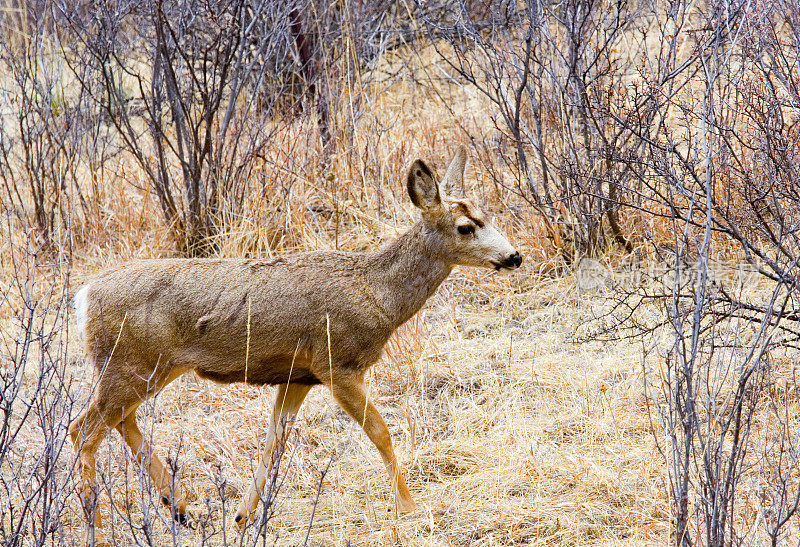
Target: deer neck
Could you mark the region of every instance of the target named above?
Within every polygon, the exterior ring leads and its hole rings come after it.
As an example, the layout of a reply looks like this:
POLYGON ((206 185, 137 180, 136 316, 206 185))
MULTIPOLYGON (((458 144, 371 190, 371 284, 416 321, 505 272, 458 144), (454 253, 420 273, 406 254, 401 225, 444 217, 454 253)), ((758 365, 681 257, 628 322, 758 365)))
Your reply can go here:
POLYGON ((395 323, 394 328, 399 326, 420 310, 427 300, 450 273, 453 266, 448 259, 449 255, 435 229, 420 221, 404 234, 394 241, 371 255, 370 260, 371 281, 388 317, 395 323))

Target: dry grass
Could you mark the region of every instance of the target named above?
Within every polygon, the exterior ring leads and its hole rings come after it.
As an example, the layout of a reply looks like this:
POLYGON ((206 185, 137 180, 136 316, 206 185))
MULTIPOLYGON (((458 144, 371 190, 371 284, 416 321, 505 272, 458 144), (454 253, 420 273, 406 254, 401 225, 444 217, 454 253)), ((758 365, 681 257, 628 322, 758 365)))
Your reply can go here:
MULTIPOLYGON (((473 163, 468 169, 470 193, 477 194, 527 260, 520 272, 507 277, 472 269, 458 269, 423 310, 397 333, 369 377, 371 395, 388 424, 411 490, 422 507, 418 514, 395 516, 390 486, 378 452, 322 388, 312 390, 297 419, 283 471, 285 478, 268 532, 278 544, 302 544, 320 490, 309 540, 314 544, 409 545, 605 544, 614 545, 666 544, 670 536, 670 516, 667 470, 649 423, 642 379, 642 346, 635 343, 578 343, 577 333, 596 304, 597 293, 579 291, 574 276, 550 277, 556 254, 535 214, 520 205, 511 194, 499 194, 473 163), (329 472, 319 481, 333 456, 329 472)), ((328 167, 321 167, 315 141, 297 137, 314 130, 306 120, 287 126, 261 170, 242 217, 225 219, 218 245, 222 256, 265 256, 294 250, 327 248, 366 249, 380 244, 410 224, 414 214, 401 184, 404 167, 416 156, 431 158, 440 170, 463 134, 457 128, 465 123, 491 136, 491 121, 475 117, 475 97, 466 97, 452 113, 442 102, 442 95, 426 94, 402 80, 391 88, 362 97, 370 114, 357 125, 350 140, 337 140, 328 167), (279 202, 278 186, 290 180, 291 196, 279 202)), ((140 412, 140 419, 158 454, 178 463, 177 479, 187 493, 195 518, 237 539, 231 513, 257 465, 271 409, 272 388, 215 385, 190 374, 175 381, 140 412)), ((137 171, 127 164, 93 196, 95 215, 81 228, 84 242, 72 257, 72 287, 93 272, 128 258, 170 255, 171 243, 151 197, 128 183, 137 180, 137 171)), ((138 520, 149 491, 140 489, 138 472, 117 433, 112 433, 97 455, 115 504, 138 520)), ((73 392, 80 401, 88 398, 93 379, 74 340, 68 351, 73 392)), ((77 495, 72 496, 64 523, 77 542, 83 532, 83 515, 77 495)), ((13 345, 12 306, 1 307, 4 353, 13 345)), ((167 522, 157 521, 154 539, 159 545, 173 542, 167 522)), ((16 227, 2 241, 4 256, 11 256, 10 242, 22 243, 26 237, 16 227)), ((133 542, 118 514, 114 515, 121 545, 133 542)), ((198 543, 202 530, 182 530, 180 543, 198 543)), ((71 474, 71 455, 59 461, 61 473, 71 474)), ((786 380, 780 399, 798 398, 786 380)), ((39 440, 31 427, 23 443, 34 447, 39 440)), ((106 493, 101 505, 108 521, 109 505, 106 493)), ((3 259, 3 275, 10 275, 11 262, 3 259)))
MULTIPOLYGON (((554 279, 540 274, 549 269, 542 258, 546 253, 524 220, 515 220, 501 213, 497 219, 529 260, 518 274, 507 277, 472 269, 460 269, 443 285, 424 311, 399 331, 370 375, 371 394, 389 426, 411 490, 423 509, 415 515, 396 517, 383 463, 368 439, 320 387, 313 390, 299 415, 291 445, 292 452, 269 531, 280 545, 304 542, 322 472, 334 454, 336 458, 323 482, 310 536, 313 544, 510 544, 514 543, 621 544, 665 543, 668 533, 668 506, 663 463, 649 434, 639 373, 641 366, 636 346, 575 345, 574 334, 592 299, 579 294, 572 278, 554 279)), ((187 493, 194 516, 223 527, 222 499, 216 485, 220 476, 226 481, 228 541, 237 538, 231 512, 253 474, 265 436, 274 388, 214 385, 190 374, 174 382, 140 413, 140 422, 160 455, 178 462, 177 479, 187 493)), ((164 228, 142 221, 152 209, 147 196, 111 203, 103 246, 86 246, 72 266, 73 284, 101 268, 130 257, 161 256, 167 240, 164 228)), ((411 210, 401 192, 387 190, 398 183, 396 174, 383 195, 395 197, 382 217, 354 205, 338 240, 343 248, 364 248, 378 244, 409 223, 411 210)), ((135 520, 143 509, 138 470, 117 432, 112 432, 97 455, 116 508, 127 508, 135 520)), ((291 227, 301 249, 333 246, 330 226, 314 227, 319 220, 302 206, 316 190, 311 183, 299 193, 291 227)), ((252 221, 227 235, 221 254, 262 253, 254 242, 265 228, 252 221)), ((69 351, 74 394, 84 401, 94 380, 74 340, 69 351)), ((77 540, 83 533, 83 515, 77 495, 71 496, 67 525, 77 540)), ((123 545, 132 540, 118 514, 109 521, 107 493, 102 496, 107 524, 113 523, 123 545)), ((172 542, 166 521, 155 526, 157 543, 172 542)), ((201 532, 185 530, 181 542, 195 543, 201 532)), ((399 175, 401 164, 386 168, 399 175)), ((38 441, 34 428, 28 441, 38 441)), ((65 472, 72 460, 65 454, 65 472)))
MULTIPOLYGON (((459 269, 440 289, 424 311, 399 330, 369 378, 372 396, 389 426, 410 487, 422 509, 415 515, 396 517, 383 463, 367 438, 320 387, 312 391, 298 416, 283 484, 269 532, 278 544, 300 544, 306 535, 323 469, 336 457, 322 483, 310 538, 312 544, 474 544, 553 543, 664 544, 669 534, 665 469, 649 431, 640 378, 640 354, 634 345, 575 344, 575 333, 592 298, 578 293, 573 278, 549 278, 553 255, 535 213, 523 207, 512 215, 507 206, 518 205, 510 194, 498 195, 473 162, 468 168, 469 193, 477 195, 527 259, 523 269, 508 277, 471 269, 459 269)), ((459 123, 476 124, 474 97, 455 107, 464 117, 454 119, 440 98, 402 84, 364 100, 373 107, 370 119, 360 121, 351 142, 337 142, 327 173, 314 163, 320 152, 298 136, 314 128, 289 125, 259 174, 261 188, 249 195, 244 217, 227 219, 219 243, 222 256, 262 256, 301 249, 374 247, 410 225, 414 214, 401 181, 405 166, 417 155, 430 159, 441 171, 459 139, 459 123), (277 186, 291 178, 291 195, 276 215, 277 186), (370 129, 378 122, 387 129, 378 140, 370 129), (318 205, 337 214, 318 214, 309 207, 318 205), (354 165, 351 158, 372 158, 354 165), (346 147, 364 151, 354 156, 346 147), (284 169, 290 159, 297 168, 284 169)), ((215 385, 188 374, 176 381, 139 412, 142 425, 160 455, 178 463, 177 479, 187 494, 195 516, 236 538, 231 512, 257 465, 270 413, 273 388, 215 385), (224 480, 228 521, 224 522, 218 480, 224 480)), ((93 272, 128 258, 170 255, 170 241, 152 198, 128 183, 142 183, 134 167, 126 165, 93 196, 95 216, 83 227, 85 244, 73 256, 72 287, 93 272)), ((123 544, 133 541, 118 513, 109 518, 108 494, 137 521, 150 492, 139 488, 139 471, 114 431, 97 454, 108 488, 100 506, 123 544)), ((73 390, 80 401, 88 397, 94 379, 73 339, 69 351, 73 390)), ((83 515, 77 495, 72 495, 65 523, 76 539, 83 534, 83 515)), ((167 522, 156 523, 155 541, 172 543, 167 522)), ((196 543, 201 531, 183 530, 181 543, 196 543)), ((493 131, 490 120, 483 119, 487 136, 493 131)), ((27 441, 37 443, 35 429, 27 441)), ((64 471, 72 464, 65 454, 64 471)))
MULTIPOLYGON (((372 396, 389 425, 412 491, 423 510, 410 516, 394 516, 391 491, 379 455, 367 438, 320 387, 312 391, 297 420, 276 513, 268 528, 280 544, 300 544, 305 538, 321 474, 333 454, 336 458, 323 482, 310 537, 314 544, 477 544, 550 543, 583 545, 591 543, 641 545, 667 542, 669 516, 664 465, 649 429, 640 378, 641 358, 635 346, 620 345, 610 348, 598 343, 576 345, 574 335, 583 313, 591 306, 591 299, 578 294, 570 278, 529 284, 529 271, 508 278, 467 270, 456 273, 441 289, 425 311, 402 330, 390 344, 387 357, 374 367, 369 380, 372 396)), ((247 487, 265 438, 273 388, 218 386, 188 375, 171 384, 143 414, 157 451, 180 462, 178 477, 196 514, 222 525, 221 502, 215 483, 218 472, 227 479, 226 496, 234 503, 247 487)), ((116 505, 136 511, 137 474, 113 433, 102 450, 116 505)), ((88 389, 92 377, 77 361, 74 373, 88 389)), ((77 498, 73 506, 77 535, 82 515, 77 498)), ((197 541, 195 532, 185 531, 186 542, 197 541)), ((227 532, 235 534, 230 512, 227 532)), ((163 527, 164 541, 171 537, 163 527)))

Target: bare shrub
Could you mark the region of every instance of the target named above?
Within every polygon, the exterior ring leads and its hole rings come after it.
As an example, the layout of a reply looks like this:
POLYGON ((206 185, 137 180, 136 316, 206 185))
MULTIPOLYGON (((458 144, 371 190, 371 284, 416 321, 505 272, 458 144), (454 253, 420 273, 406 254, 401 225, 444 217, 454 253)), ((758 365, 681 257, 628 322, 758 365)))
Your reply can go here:
POLYGON ((659 39, 647 50, 639 73, 643 86, 632 86, 614 120, 619 132, 636 145, 615 151, 613 158, 631 179, 625 184, 626 206, 643 212, 642 225, 652 227, 640 233, 653 257, 668 259, 669 277, 646 281, 626 297, 617 295, 613 313, 636 332, 652 332, 651 347, 659 348, 661 364, 644 366, 656 432, 665 440, 660 447, 669 467, 674 514, 673 543, 723 545, 742 542, 778 541, 795 535, 790 520, 797 510, 797 489, 784 480, 762 485, 761 496, 752 495, 751 485, 766 470, 780 477, 797 473, 796 436, 789 429, 788 400, 771 395, 786 348, 797 345, 798 251, 798 203, 794 195, 798 180, 794 159, 800 142, 795 135, 797 94, 786 68, 798 61, 794 50, 799 26, 795 7, 779 2, 754 3, 714 3, 690 9, 682 5, 654 15, 651 30, 659 39), (637 312, 653 303, 660 303, 660 320, 640 324, 637 312), (745 282, 732 273, 738 260, 753 274, 745 282), (713 261, 733 263, 726 271, 713 268, 713 261), (764 426, 776 423, 779 437, 764 426))
MULTIPOLYGON (((789 0, 685 2, 345 2, 238 0, 136 0, 105 3, 8 0, 1 2, 0 85, 0 340, 3 424, 0 439, 0 534, 6 544, 74 543, 82 521, 63 430, 87 398, 66 321, 69 280, 121 257, 171 254, 264 256, 280 250, 332 247, 363 249, 405 222, 391 179, 412 151, 431 152, 440 141, 469 141, 480 150, 495 206, 513 206, 515 238, 530 248, 529 276, 502 282, 467 276, 508 312, 457 329, 468 303, 458 300, 461 278, 446 288, 427 319, 416 318, 388 348, 388 370, 375 378, 377 396, 397 403, 401 392, 411 392, 392 426, 411 437, 408 456, 431 506, 430 528, 412 520, 377 526, 372 506, 346 523, 335 509, 306 503, 332 493, 355 506, 371 496, 356 479, 325 472, 325 462, 343 453, 313 416, 310 453, 297 452, 289 438, 283 471, 301 460, 306 490, 285 500, 293 510, 310 510, 312 523, 300 530, 272 490, 265 494, 262 519, 240 538, 225 529, 237 485, 223 456, 200 459, 194 509, 201 509, 193 532, 175 525, 132 456, 113 452, 99 483, 108 493, 130 487, 103 507, 117 543, 243 543, 363 532, 367 542, 488 540, 588 543, 610 538, 716 545, 798 542, 800 431, 794 353, 800 344, 798 208, 800 7, 789 0), (588 346, 568 347, 582 305, 600 307, 592 335, 615 341, 643 364, 638 374, 588 346), (652 433, 663 458, 652 458, 652 433)), ((191 473, 179 439, 166 447, 175 481, 191 473)), ((159 426, 163 403, 142 409, 151 430, 159 426)), ((343 462, 362 474, 372 467, 343 462)))
MULTIPOLYGON (((59 54, 57 41, 52 39, 52 19, 45 5, 9 7, 9 12, 20 10, 19 18, 8 17, 3 21, 14 25, 3 30, 18 39, 4 40, 0 46, 0 66, 4 75, 0 101, 0 180, 3 206, 31 230, 32 240, 41 251, 54 252, 61 246, 59 240, 75 226, 81 227, 90 207, 84 196, 84 172, 81 168, 81 158, 104 158, 104 150, 97 145, 101 135, 87 129, 86 121, 90 114, 81 95, 73 95, 65 74, 67 70, 59 54)), ((79 236, 82 230, 78 229, 73 232, 79 236)))
POLYGON ((674 513, 673 538, 676 544, 726 545, 734 542, 795 537, 790 521, 797 509, 797 490, 784 479, 762 487, 762 498, 749 494, 754 468, 780 478, 797 472, 790 402, 772 395, 778 374, 774 365, 798 340, 798 154, 800 150, 797 73, 800 14, 796 5, 778 1, 651 4, 592 2, 494 4, 484 13, 463 2, 446 17, 420 17, 453 82, 480 94, 492 103, 491 128, 481 124, 473 138, 503 162, 495 177, 501 184, 509 178, 545 221, 547 232, 567 263, 579 264, 582 256, 607 252, 609 240, 657 266, 637 281, 617 286, 607 311, 606 336, 648 336, 650 347, 659 348, 661 366, 645 365, 654 429, 664 440, 660 447, 669 466, 674 513), (752 273, 745 283, 733 273, 739 261, 752 273), (777 425, 779 437, 765 431, 764 422, 777 425))
POLYGON ((0 441, 0 489, 3 493, 0 505, 0 536, 5 545, 63 543, 69 536, 63 525, 74 486, 67 429, 75 401, 70 390, 67 348, 67 319, 69 254, 60 254, 57 259, 43 257, 34 238, 21 239, 20 220, 7 211, 2 218, 3 281, 0 285, 0 310, 11 309, 13 314, 2 313, 3 327, 0 331, 0 381, 2 385, 0 441))
MULTIPOLYGON (((475 140, 483 142, 512 174, 511 186, 535 208, 547 224, 549 236, 568 264, 577 263, 582 256, 597 256, 605 251, 609 236, 630 251, 630 245, 618 222, 620 165, 613 160, 613 151, 629 138, 612 125, 614 111, 621 99, 638 50, 626 50, 623 43, 644 17, 641 9, 629 3, 616 3, 573 1, 551 4, 534 1, 515 4, 496 3, 484 11, 462 1, 449 21, 421 16, 443 61, 452 69, 453 78, 471 86, 491 102, 492 136, 472 135, 475 140)), ((508 184, 501 172, 495 176, 499 184, 508 184)))

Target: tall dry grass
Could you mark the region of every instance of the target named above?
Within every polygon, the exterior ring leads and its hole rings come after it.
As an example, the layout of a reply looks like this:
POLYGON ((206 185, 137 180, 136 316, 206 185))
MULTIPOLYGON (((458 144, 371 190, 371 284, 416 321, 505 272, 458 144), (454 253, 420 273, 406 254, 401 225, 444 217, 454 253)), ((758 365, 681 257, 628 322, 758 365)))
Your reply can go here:
MULTIPOLYGON (((510 194, 498 192, 473 158, 467 170, 467 193, 478 198, 527 259, 522 271, 510 278, 469 268, 457 271, 426 308, 390 341, 385 358, 370 372, 371 395, 388 423, 412 490, 424 509, 419 514, 399 518, 392 513, 391 491, 376 450, 322 389, 313 391, 297 420, 284 482, 268 532, 280 544, 302 543, 316 502, 310 540, 315 543, 503 544, 520 542, 575 543, 609 541, 633 544, 663 541, 668 533, 668 510, 661 463, 648 430, 635 347, 576 346, 572 343, 582 309, 591 304, 569 278, 550 278, 552 249, 537 227, 537 217, 510 194), (319 477, 333 457, 316 503, 319 477)), ((301 138, 314 130, 312 120, 288 123, 259 168, 240 217, 221 217, 220 256, 264 256, 300 250, 330 248, 361 250, 378 247, 413 223, 415 213, 404 191, 404 169, 414 157, 424 157, 441 171, 462 137, 450 107, 440 97, 400 84, 365 97, 371 113, 359 122, 350 140, 337 140, 325 166, 316 140, 301 138)), ((177 478, 186 491, 199 529, 181 531, 181 542, 195 542, 214 527, 213 544, 223 541, 219 529, 226 526, 228 542, 235 537, 230 508, 245 490, 259 457, 270 410, 272 388, 213 385, 190 374, 174 382, 139 412, 156 451, 176 464, 177 478)), ((87 244, 75 248, 70 257, 69 292, 94 272, 126 259, 171 255, 169 232, 134 166, 122 161, 90 198, 95 212, 82 227, 87 244)), ((141 525, 142 508, 156 509, 140 487, 139 471, 116 434, 109 435, 98 456, 108 491, 101 496, 101 510, 122 544, 134 541, 128 515, 141 525)), ((87 398, 94 380, 74 339, 69 339, 67 372, 77 407, 87 398)), ((81 538, 84 517, 76 494, 66 501, 63 537, 81 538)), ((3 346, 14 345, 13 306, 4 306, 3 346)), ((171 542, 168 521, 154 520, 154 542, 171 542)), ((26 240, 19 226, 3 243, 26 240)), ((62 475, 71 476, 70 455, 64 452, 62 475)), ((26 430, 26 443, 36 443, 37 434, 26 430)), ((35 466, 31 453, 20 457, 35 466)), ((6 275, 14 267, 4 259, 6 275)))
MULTIPOLYGON (((378 452, 322 388, 313 390, 297 418, 282 465, 281 486, 264 536, 278 544, 338 544, 492 545, 509 544, 667 544, 673 527, 666 460, 660 449, 669 433, 652 421, 643 377, 663 383, 663 356, 635 339, 607 343, 583 339, 588 322, 602 311, 611 283, 583 287, 578 272, 565 272, 558 248, 539 215, 508 185, 498 185, 482 166, 495 161, 487 144, 502 136, 482 97, 440 76, 447 68, 432 49, 415 50, 398 49, 380 60, 376 70, 395 75, 401 63, 404 77, 358 90, 362 115, 355 121, 351 104, 345 101, 331 116, 332 147, 324 151, 313 118, 278 119, 273 140, 258 163, 242 204, 222 208, 214 247, 219 256, 265 256, 310 249, 366 250, 379 246, 411 225, 416 215, 405 193, 404 170, 415 157, 423 157, 442 171, 454 148, 479 133, 485 140, 472 150, 465 192, 476 197, 526 258, 523 268, 511 277, 469 268, 458 269, 421 313, 400 329, 369 376, 371 395, 388 424, 411 490, 422 507, 419 513, 397 517, 378 452)), ((100 507, 119 544, 150 541, 156 544, 238 542, 231 510, 245 491, 262 450, 274 387, 219 386, 188 374, 173 383, 139 411, 155 450, 172 463, 189 502, 196 529, 175 530, 116 433, 111 433, 98 454, 105 486, 100 507)), ((94 272, 131 258, 172 256, 175 246, 137 165, 120 156, 104 169, 100 182, 86 188, 90 211, 75 227, 77 245, 64 236, 61 255, 38 255, 27 226, 6 210, 3 217, 0 340, 3 375, 12 370, 20 345, 20 308, 54 294, 52 307, 42 307, 35 320, 64 338, 53 365, 72 399, 57 409, 74 416, 90 395, 94 380, 65 322, 67 296, 94 272)), ((19 435, 0 472, 8 479, 20 468, 34 476, 40 464, 37 448, 50 430, 26 423, 22 398, 5 414, 19 435)), ((758 423, 751 466, 742 487, 742 523, 757 522, 763 482, 771 480, 767 456, 771 423, 758 423)), ((789 424, 799 419, 791 353, 773 357, 774 385, 764 403, 785 408, 789 424)), ((80 542, 85 519, 76 494, 66 496, 54 542, 80 542)), ((674 227, 662 219, 622 214, 626 233, 647 233, 659 241, 668 241, 674 227)), ((70 448, 59 452, 54 472, 68 495, 76 486, 70 448)), ((613 248, 602 260, 602 275, 611 278, 624 259, 613 248)), ((9 488, 0 504, 20 505, 29 489, 9 488)), ((33 393, 37 370, 28 368, 18 385, 33 393)), ((654 305, 638 311, 656 322, 664 310, 654 305)), ((719 257, 729 262, 741 257, 723 245, 719 257)), ((637 254, 644 268, 649 254, 640 239, 637 254)), ((764 287, 746 287, 755 300, 764 293, 764 287)), ((514 179, 495 165, 495 173, 514 179)))

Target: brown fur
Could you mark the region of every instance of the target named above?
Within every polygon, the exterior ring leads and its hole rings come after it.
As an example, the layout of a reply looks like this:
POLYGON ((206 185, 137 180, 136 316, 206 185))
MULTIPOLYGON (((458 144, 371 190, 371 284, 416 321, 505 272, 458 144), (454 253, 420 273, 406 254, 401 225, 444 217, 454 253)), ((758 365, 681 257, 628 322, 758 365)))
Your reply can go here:
MULTIPOLYGON (((309 388, 318 383, 330 388, 338 402, 361 424, 382 455, 391 476, 399 509, 410 510, 415 506, 394 455, 387 428, 365 393, 363 379, 365 371, 379 359, 383 347, 393 331, 419 310, 457 263, 504 268, 516 251, 492 227, 484 227, 480 211, 469 201, 444 198, 430 170, 419 160, 410 168, 408 186, 413 202, 423 211, 422 219, 406 233, 379 251, 364 253, 325 251, 302 253, 271 260, 221 259, 177 259, 136 261, 114 267, 98 275, 86 285, 85 347, 99 378, 91 406, 72 424, 71 432, 80 456, 80 469, 85 481, 82 493, 91 525, 99 525, 99 517, 90 510, 95 495, 93 455, 108 426, 122 431, 137 458, 143 458, 148 450, 135 423, 135 409, 145 398, 185 372, 193 370, 202 377, 217 381, 280 384, 265 453, 255 478, 235 517, 241 524, 255 507, 271 462, 271 454, 283 435, 283 417, 296 412, 309 388), (471 222, 479 232, 471 235, 460 234, 456 227, 471 222)), ((150 460, 150 472, 165 499, 174 498, 178 516, 186 511, 181 492, 172 492, 172 481, 155 454, 150 460)), ((451 185, 463 176, 465 153, 459 150, 443 181, 451 185)), ((520 265, 512 260, 508 270, 520 265)))

